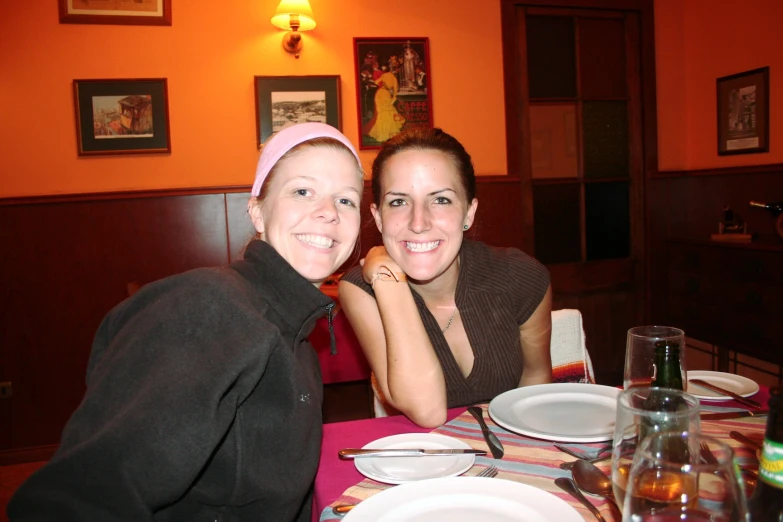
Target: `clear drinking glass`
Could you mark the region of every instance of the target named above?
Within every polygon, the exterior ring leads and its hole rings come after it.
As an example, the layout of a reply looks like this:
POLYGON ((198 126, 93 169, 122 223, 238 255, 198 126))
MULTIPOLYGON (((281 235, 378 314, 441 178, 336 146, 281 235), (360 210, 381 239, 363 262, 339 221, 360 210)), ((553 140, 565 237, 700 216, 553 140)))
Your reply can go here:
POLYGON ((654 373, 654 344, 659 341, 672 341, 678 343, 680 347, 680 366, 683 373, 683 383, 687 382, 686 376, 685 353, 685 335, 682 329, 664 326, 639 326, 628 329, 623 386, 627 389, 636 386, 650 386, 654 373))
POLYGON ((700 414, 699 399, 683 391, 665 388, 635 387, 623 391, 618 395, 615 428, 612 446, 613 450, 611 472, 613 491, 618 504, 622 506, 631 465, 635 454, 644 437, 654 433, 666 431, 688 432, 697 433, 700 428, 700 414), (655 409, 651 409, 651 402, 655 403, 655 409))
POLYGON ((679 521, 702 522, 745 522, 747 518, 747 504, 741 486, 742 480, 735 465, 733 452, 729 446, 714 438, 698 433, 680 433, 671 431, 653 434, 645 439, 635 457, 629 474, 627 493, 623 505, 623 522, 674 522, 679 521))

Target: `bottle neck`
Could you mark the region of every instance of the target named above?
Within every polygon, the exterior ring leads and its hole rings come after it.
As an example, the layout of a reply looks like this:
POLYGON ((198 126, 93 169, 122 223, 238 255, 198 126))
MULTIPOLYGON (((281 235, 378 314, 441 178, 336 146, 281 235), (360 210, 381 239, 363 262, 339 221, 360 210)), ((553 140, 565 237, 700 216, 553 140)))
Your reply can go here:
POLYGON ((684 390, 684 386, 680 362, 679 343, 665 342, 655 344, 655 375, 651 385, 654 387, 660 387, 671 388, 679 390, 684 390))

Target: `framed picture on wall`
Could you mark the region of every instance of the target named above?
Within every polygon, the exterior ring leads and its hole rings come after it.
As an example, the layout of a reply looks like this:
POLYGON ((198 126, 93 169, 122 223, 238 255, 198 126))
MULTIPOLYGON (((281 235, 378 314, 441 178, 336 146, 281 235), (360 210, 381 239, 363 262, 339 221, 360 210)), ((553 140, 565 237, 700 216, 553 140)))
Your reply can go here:
POLYGON ((717 79, 718 151, 718 155, 769 152, 769 66, 717 79))
POLYGON ((79 156, 88 155, 162 153, 171 153, 167 92, 167 80, 163 79, 107 79, 73 80, 77 131, 78 152, 79 156))
POLYGON ((330 76, 255 76, 256 125, 258 149, 277 132, 293 124, 307 122, 319 122, 328 124, 341 131, 340 75, 330 76))
POLYGON ((432 129, 432 94, 429 61, 428 38, 354 38, 354 51, 360 143, 360 149, 377 149, 391 137, 403 130, 419 127, 432 129))
POLYGON ((171 8, 171 0, 59 0, 59 23, 94 24, 147 25, 172 25, 171 8))

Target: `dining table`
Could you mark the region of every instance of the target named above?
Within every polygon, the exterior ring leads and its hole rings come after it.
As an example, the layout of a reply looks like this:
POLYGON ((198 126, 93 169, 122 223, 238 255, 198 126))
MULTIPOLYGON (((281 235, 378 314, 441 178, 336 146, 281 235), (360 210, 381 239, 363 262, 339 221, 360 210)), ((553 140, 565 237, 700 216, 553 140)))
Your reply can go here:
MULTIPOLYGON (((315 482, 313 522, 335 522, 342 519, 333 513, 332 507, 344 504, 356 504, 394 486, 367 478, 360 474, 352 460, 340 460, 337 451, 347 448, 359 448, 379 438, 406 433, 434 433, 455 438, 478 450, 488 450, 477 420, 462 407, 448 410, 446 423, 435 429, 421 428, 402 415, 395 416, 325 424, 320 462, 315 482)), ((596 518, 579 502, 553 483, 559 477, 571 477, 571 471, 561 468, 559 464, 576 459, 555 448, 552 441, 535 438, 510 431, 495 424, 487 412, 488 404, 481 404, 487 425, 503 444, 506 454, 500 459, 494 459, 489 452, 486 456, 476 456, 474 464, 463 476, 474 476, 492 464, 500 470, 495 479, 514 481, 538 488, 554 495, 571 505, 588 522, 596 518)), ((729 437, 730 430, 739 431, 757 442, 762 442, 767 416, 756 416, 718 420, 701 420, 701 432, 727 443, 734 450, 736 462, 740 467, 757 468, 758 463, 755 451, 729 437)), ((733 400, 723 402, 701 400, 701 412, 747 411, 747 407, 733 400)), ((622 519, 611 504, 601 497, 585 494, 609 522, 618 522, 622 519)), ((611 441, 590 443, 567 444, 578 452, 595 449, 611 441)), ((769 397, 769 389, 761 385, 759 391, 751 397, 765 406, 769 397)), ((603 472, 610 474, 611 460, 595 463, 603 472)))

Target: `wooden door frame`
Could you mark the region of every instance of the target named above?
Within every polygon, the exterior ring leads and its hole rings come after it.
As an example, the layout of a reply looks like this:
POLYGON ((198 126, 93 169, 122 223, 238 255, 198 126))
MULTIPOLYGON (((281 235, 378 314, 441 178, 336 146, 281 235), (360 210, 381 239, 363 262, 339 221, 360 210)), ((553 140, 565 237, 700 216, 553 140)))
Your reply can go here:
MULTIPOLYGON (((567 8, 585 10, 610 10, 635 12, 639 22, 639 63, 628 65, 638 69, 641 107, 642 149, 642 173, 631 196, 635 195, 642 206, 638 214, 641 218, 632 221, 632 232, 631 257, 623 263, 620 259, 619 273, 642 270, 643 287, 637 288, 638 294, 645 296, 640 311, 639 324, 649 318, 650 273, 649 262, 649 223, 646 196, 648 180, 657 173, 658 158, 657 143, 657 111, 655 69, 654 9, 653 0, 501 0, 501 21, 506 119, 506 142, 508 175, 520 178, 522 197, 521 203, 523 242, 526 252, 534 253, 533 206, 532 177, 526 175, 522 166, 530 164, 530 148, 525 129, 529 128, 528 113, 523 108, 523 100, 528 99, 527 83, 522 81, 520 72, 527 69, 524 56, 518 57, 519 37, 516 9, 520 7, 543 8, 567 8), (642 267, 636 266, 635 259, 640 260, 642 267)), ((584 281, 577 275, 582 272, 578 263, 560 265, 549 267, 562 273, 560 279, 568 283, 561 290, 570 293, 588 292, 596 290, 594 281, 584 281)))

